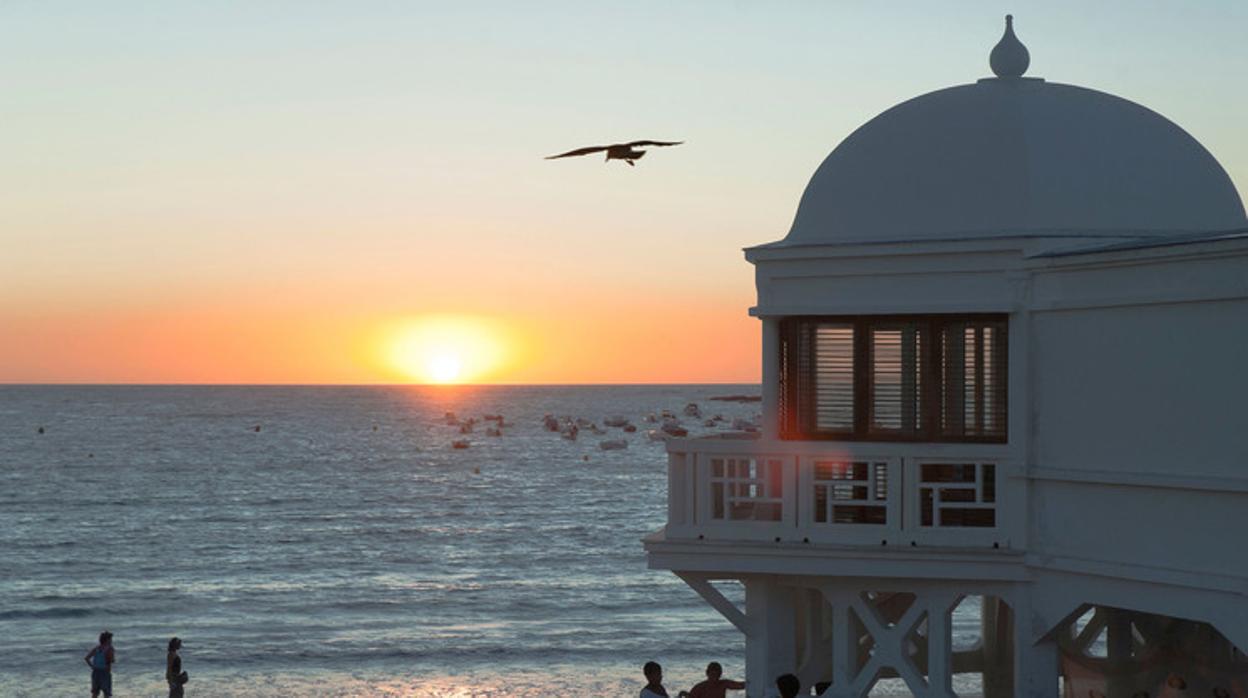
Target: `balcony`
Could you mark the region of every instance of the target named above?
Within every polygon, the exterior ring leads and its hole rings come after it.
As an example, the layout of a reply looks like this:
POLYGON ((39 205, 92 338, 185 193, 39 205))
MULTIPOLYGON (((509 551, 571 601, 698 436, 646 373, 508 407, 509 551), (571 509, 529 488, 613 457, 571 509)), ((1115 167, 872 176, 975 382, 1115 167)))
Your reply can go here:
POLYGON ((751 440, 720 438, 669 440, 667 540, 772 541, 835 545, 973 548, 1022 550, 1026 482, 1009 459, 1005 444, 976 444, 751 440))

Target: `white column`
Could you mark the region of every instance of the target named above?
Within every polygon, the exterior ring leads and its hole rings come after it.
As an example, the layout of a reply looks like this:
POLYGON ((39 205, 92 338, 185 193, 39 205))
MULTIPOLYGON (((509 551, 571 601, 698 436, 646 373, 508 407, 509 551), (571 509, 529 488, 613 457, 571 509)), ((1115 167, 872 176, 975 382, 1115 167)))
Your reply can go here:
POLYGON ((762 391, 762 433, 764 438, 768 440, 778 439, 779 434, 780 358, 779 318, 767 316, 762 318, 762 364, 761 369, 762 391))
POLYGON ((1130 617, 1124 610, 1108 608, 1105 610, 1108 616, 1106 631, 1107 660, 1110 673, 1107 692, 1108 698, 1129 698, 1134 692, 1128 669, 1131 660, 1133 639, 1131 633, 1130 617))
MULTIPOLYGON (((927 654, 928 676, 930 695, 945 698, 956 698, 952 688, 953 662, 951 612, 958 599, 956 595, 936 592, 927 601, 927 654)), ((907 650, 905 639, 900 643, 903 655, 907 650)))
POLYGON ((1057 640, 1044 636, 1048 629, 1030 606, 1030 600, 1020 593, 1013 608, 1015 685, 1015 697, 1020 698, 1055 698, 1058 694, 1059 660, 1057 640))
POLYGON ((984 698, 1007 698, 1013 694, 1013 668, 1015 637, 1015 612, 999 597, 983 594, 981 605, 981 625, 984 698))
POLYGON ((795 590, 779 586, 770 576, 745 579, 746 613, 749 631, 746 635, 746 695, 750 698, 759 698, 776 695, 775 680, 778 675, 797 672, 795 608, 793 596, 795 590))

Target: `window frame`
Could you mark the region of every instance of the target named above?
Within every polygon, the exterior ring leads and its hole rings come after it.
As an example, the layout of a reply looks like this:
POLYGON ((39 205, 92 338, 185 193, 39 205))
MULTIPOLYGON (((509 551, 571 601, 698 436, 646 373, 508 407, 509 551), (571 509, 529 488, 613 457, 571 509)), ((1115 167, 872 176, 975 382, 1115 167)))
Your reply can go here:
POLYGON ((779 439, 784 440, 882 442, 982 443, 1005 444, 1009 437, 1009 313, 964 313, 957 314, 805 315, 780 317, 780 349, 778 358, 779 404, 779 439), (941 329, 966 323, 996 324, 1001 330, 1002 357, 993 359, 1001 405, 1002 434, 946 434, 941 432, 943 403, 946 393, 939 380, 943 359, 939 340, 941 329), (919 342, 919 412, 915 415, 921 426, 912 432, 871 430, 871 410, 875 400, 872 376, 871 330, 915 324, 927 339, 919 342), (800 346, 805 328, 812 328, 821 324, 851 325, 853 329, 852 347, 853 429, 814 429, 816 392, 812 365, 804 364, 800 346))

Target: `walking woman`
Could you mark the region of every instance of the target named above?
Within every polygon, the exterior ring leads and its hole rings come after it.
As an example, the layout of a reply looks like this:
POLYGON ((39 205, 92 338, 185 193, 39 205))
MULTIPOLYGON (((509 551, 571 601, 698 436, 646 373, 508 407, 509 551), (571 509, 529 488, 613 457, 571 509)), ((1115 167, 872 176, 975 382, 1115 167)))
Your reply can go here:
POLYGON ((190 680, 187 672, 183 671, 179 653, 182 643, 179 638, 174 637, 169 640, 167 656, 166 679, 169 686, 169 698, 184 698, 184 685, 190 680))

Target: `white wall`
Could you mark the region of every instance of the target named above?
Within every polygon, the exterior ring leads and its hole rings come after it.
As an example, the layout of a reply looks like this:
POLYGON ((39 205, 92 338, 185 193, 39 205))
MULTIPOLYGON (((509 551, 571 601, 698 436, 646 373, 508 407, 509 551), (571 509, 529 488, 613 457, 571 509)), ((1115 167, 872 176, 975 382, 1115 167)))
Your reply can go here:
POLYGON ((1248 338, 1248 259, 1241 250, 1178 246, 1172 249, 1130 253, 1099 259, 1069 258, 1036 270, 1032 283, 1029 357, 1032 457, 1030 551, 1041 556, 1065 557, 1064 567, 1132 577, 1149 576, 1195 584, 1239 586, 1248 575, 1248 556, 1228 547, 1248 525, 1248 338))
POLYGON ((1033 404, 1037 465, 1042 467, 1248 478, 1248 300, 1235 300, 1038 312, 1033 319, 1033 404))

